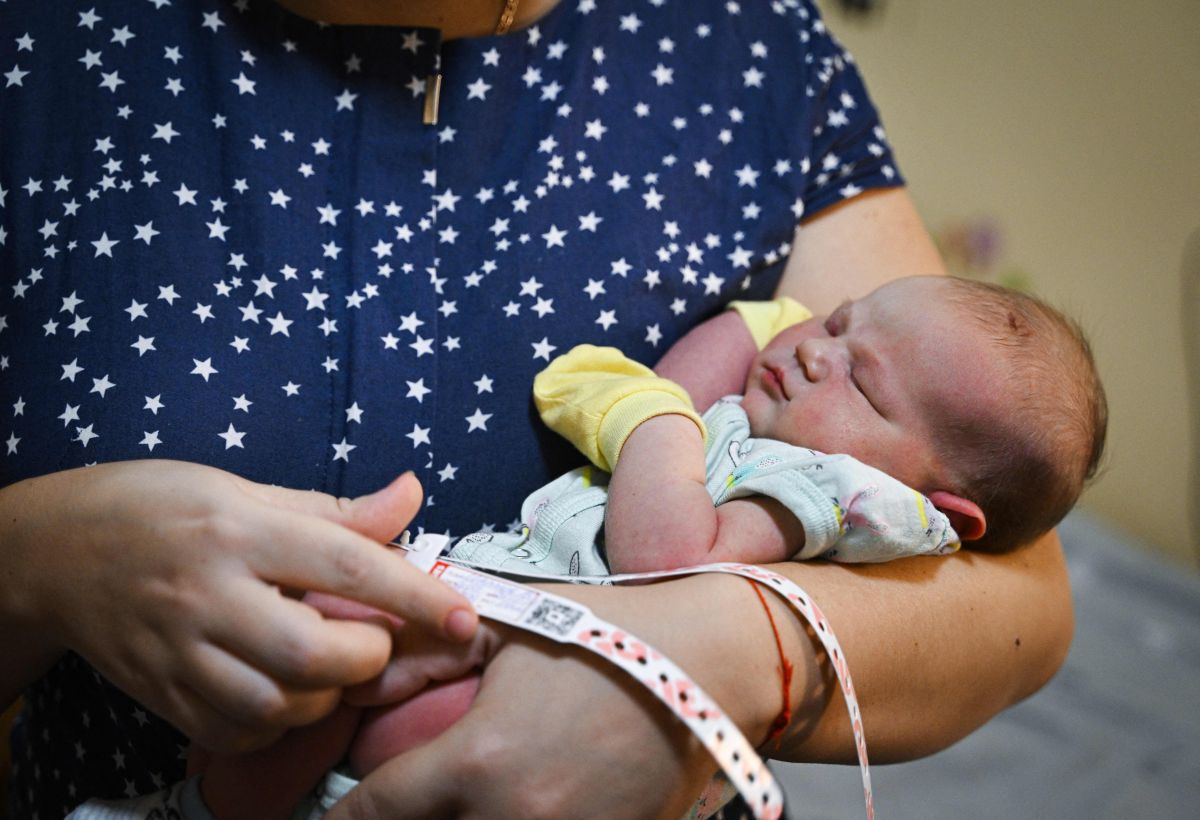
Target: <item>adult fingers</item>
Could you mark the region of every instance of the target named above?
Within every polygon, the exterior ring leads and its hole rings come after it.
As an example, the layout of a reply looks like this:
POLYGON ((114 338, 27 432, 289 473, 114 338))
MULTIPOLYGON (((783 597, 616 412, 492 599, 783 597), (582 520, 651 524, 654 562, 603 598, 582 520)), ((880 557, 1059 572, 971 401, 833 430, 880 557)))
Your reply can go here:
POLYGON ((217 753, 239 753, 266 747, 283 735, 285 728, 276 727, 250 726, 233 720, 209 703, 205 696, 189 683, 178 683, 170 688, 165 697, 172 724, 196 744, 217 753))
POLYGON ((377 542, 388 542, 404 529, 419 510, 422 497, 422 487, 413 473, 407 471, 376 492, 354 498, 337 497, 324 493, 291 489, 245 481, 242 487, 247 493, 262 501, 282 509, 310 514, 347 527, 377 542))
POLYGON ((220 647, 210 644, 199 644, 188 654, 186 672, 188 686, 220 716, 221 722, 234 725, 235 735, 239 729, 249 729, 251 733, 281 731, 286 728, 307 724, 321 718, 334 709, 340 700, 341 690, 336 687, 305 689, 284 686, 220 647))
POLYGON ((448 586, 417 569, 399 554, 337 524, 317 518, 309 518, 298 528, 294 516, 281 510, 264 516, 262 521, 287 536, 262 540, 247 557, 252 570, 261 577, 276 584, 340 595, 397 615, 439 635, 457 641, 469 639, 475 631, 479 620, 467 600, 448 586))
POLYGON ((385 626, 367 622, 327 619, 310 605, 287 598, 274 589, 248 578, 240 578, 229 582, 225 601, 204 630, 209 639, 282 684, 303 688, 341 687, 362 682, 378 674, 384 667, 391 653, 391 636, 385 626))

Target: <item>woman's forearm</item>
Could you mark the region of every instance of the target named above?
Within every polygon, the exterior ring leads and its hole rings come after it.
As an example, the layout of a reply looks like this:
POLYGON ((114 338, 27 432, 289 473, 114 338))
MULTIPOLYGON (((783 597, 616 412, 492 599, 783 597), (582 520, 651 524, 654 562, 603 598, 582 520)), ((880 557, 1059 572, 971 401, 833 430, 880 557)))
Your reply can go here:
MULTIPOLYGON (((595 655, 513 630, 484 628, 469 663, 483 665, 480 690, 467 714, 437 739, 390 761, 367 777, 330 816, 436 816, 455 814, 557 817, 577 812, 582 794, 590 816, 679 816, 693 801, 716 765, 698 741, 640 684, 595 655), (596 788, 596 771, 616 773, 596 788), (544 755, 547 748, 574 750, 570 755, 544 755)), ((942 748, 1045 681, 1061 661, 1071 634, 1068 596, 1057 545, 1051 541, 1004 559, 930 558, 855 570, 812 562, 775 567, 794 577, 822 607, 839 634, 857 684, 872 760, 909 759, 942 748), (1025 596, 1043 603, 1030 615, 1025 596)), ((809 761, 851 761, 855 754, 847 717, 815 642, 773 596, 767 593, 789 662, 796 665, 790 698, 795 710, 781 747, 767 740, 783 704, 779 655, 769 621, 750 582, 730 575, 704 574, 652 585, 607 588, 554 583, 552 591, 588 605, 595 613, 664 652, 692 676, 766 756, 809 761)))
MULTIPOLYGON (((916 558, 884 564, 851 566, 817 562, 774 567, 804 587, 823 610, 841 642, 863 712, 866 735, 873 762, 910 760, 947 748, 1004 709, 1037 691, 1058 671, 1070 646, 1073 624, 1069 584, 1058 538, 1051 534, 1015 552, 999 556, 965 552, 949 557, 916 558)), ((842 696, 826 664, 822 671, 827 685, 808 693, 794 686, 793 701, 801 706, 775 758, 799 761, 853 762, 854 746, 842 696)), ((800 641, 797 619, 792 618, 791 641, 803 658, 813 645, 806 634, 800 641)))
MULTIPOLYGON (((1058 540, 1052 535, 1009 555, 966 554, 939 558, 916 558, 884 564, 848 566, 816 561, 781 564, 771 567, 799 584, 823 610, 842 645, 859 699, 871 758, 875 763, 915 759, 949 746, 1010 705, 1033 693, 1052 677, 1065 658, 1072 632, 1070 594, 1058 540)), ((754 592, 743 579, 724 575, 703 575, 651 586, 620 588, 555 587, 557 592, 582 599, 600 615, 624 626, 669 655, 715 698, 755 744, 764 741, 783 705, 778 652, 769 623, 754 592)), ((821 649, 800 619, 779 598, 767 594, 788 660, 795 666, 790 695, 793 718, 781 741, 762 750, 771 757, 802 762, 854 762, 855 746, 841 693, 821 649)))

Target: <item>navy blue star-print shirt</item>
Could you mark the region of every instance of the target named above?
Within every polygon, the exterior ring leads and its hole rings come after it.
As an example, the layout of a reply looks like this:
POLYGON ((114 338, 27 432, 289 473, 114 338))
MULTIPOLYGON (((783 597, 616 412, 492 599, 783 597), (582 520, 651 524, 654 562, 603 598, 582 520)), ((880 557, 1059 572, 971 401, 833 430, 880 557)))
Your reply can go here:
MULTIPOLYGON (((259 481, 350 496, 373 491, 407 468, 417 471, 428 500, 415 526, 450 533, 510 526, 525 494, 580 459, 538 425, 529 395, 533 377, 553 356, 583 342, 613 345, 651 365, 683 332, 733 299, 770 297, 783 269, 798 221, 867 189, 901 185, 885 136, 851 59, 829 35, 812 4, 798 0, 564 0, 534 26, 508 36, 444 42, 435 30, 326 26, 295 17, 266 0, 88 0, 82 3, 5 0, 0 15, 0 484, 92 463, 137 458, 170 458, 204 463, 259 481), (423 121, 436 73, 443 76, 436 124, 423 121)), ((16 816, 57 816, 87 797, 146 793, 181 775, 183 738, 98 677, 84 661, 70 654, 29 691, 14 739, 16 816)))

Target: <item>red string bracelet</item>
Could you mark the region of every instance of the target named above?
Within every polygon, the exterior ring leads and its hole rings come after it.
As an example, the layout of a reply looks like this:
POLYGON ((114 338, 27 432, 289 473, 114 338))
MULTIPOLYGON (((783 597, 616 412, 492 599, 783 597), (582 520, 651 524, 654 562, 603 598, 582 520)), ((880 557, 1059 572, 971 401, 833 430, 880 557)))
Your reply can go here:
POLYGON ((790 688, 794 671, 794 665, 786 658, 780 634, 771 610, 757 583, 753 581, 746 579, 754 590, 770 622, 780 660, 780 670, 783 706, 779 714, 772 723, 770 732, 763 745, 777 740, 781 742, 783 733, 791 722, 792 714, 790 698, 790 688))

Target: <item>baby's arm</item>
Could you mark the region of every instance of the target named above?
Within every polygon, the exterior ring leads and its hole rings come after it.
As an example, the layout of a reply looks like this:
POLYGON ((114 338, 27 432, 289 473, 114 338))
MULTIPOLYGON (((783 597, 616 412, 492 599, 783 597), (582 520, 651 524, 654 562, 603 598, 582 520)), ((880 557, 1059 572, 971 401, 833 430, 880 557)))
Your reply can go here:
POLYGON ((804 531, 797 519, 774 500, 762 498, 732 500, 715 508, 705 485, 704 445, 699 430, 691 420, 681 415, 663 415, 649 419, 637 427, 626 441, 611 480, 605 523, 606 551, 613 573, 649 571, 723 561, 766 563, 784 561, 804 544, 804 531))
POLYGON ((743 393, 747 374, 759 349, 740 314, 733 310, 725 310, 695 327, 672 345, 654 367, 655 373, 677 383, 687 391, 698 410, 704 411, 722 396, 743 393))
POLYGON ((763 303, 751 312, 727 310, 699 325, 674 344, 655 367, 656 374, 685 389, 692 403, 679 402, 677 408, 646 410, 648 404, 609 380, 617 378, 645 393, 656 392, 650 374, 610 349, 580 348, 555 361, 535 382, 535 394, 544 422, 574 443, 592 462, 613 473, 606 517, 606 552, 613 572, 645 571, 720 561, 764 562, 786 560, 804 545, 803 527, 780 503, 764 498, 732 500, 715 509, 706 487, 703 439, 693 416, 679 415, 694 406, 706 408, 723 396, 743 392, 746 375, 759 348, 778 328, 773 325, 805 319, 809 313, 797 304, 763 303), (593 368, 599 385, 590 389, 584 387, 593 368))
MULTIPOLYGON (((610 483, 605 545, 613 572, 636 571, 719 561, 762 563, 785 560, 804 546, 804 530, 793 514, 771 498, 737 499, 714 508, 706 487, 703 443, 693 425, 669 414, 641 423, 627 439, 610 483)), ((797 304, 765 303, 754 308, 724 311, 694 328, 669 348, 655 367, 655 373, 684 387, 697 408, 707 408, 723 396, 743 393, 747 373, 761 345, 783 325, 809 317, 808 311, 797 304)))
MULTIPOLYGON (((696 425, 681 415, 665 415, 652 418, 638 426, 626 441, 611 479, 605 525, 606 552, 612 572, 638 572, 726 560, 786 560, 786 548, 776 537, 762 559, 752 558, 747 554, 717 556, 718 544, 728 554, 728 542, 720 539, 724 518, 737 517, 737 511, 715 508, 705 485, 704 442, 696 425)), ((657 365, 654 372, 683 386, 697 408, 706 408, 720 397, 742 392, 747 371, 757 349, 742 319, 732 311, 725 311, 695 327, 669 348, 657 365)), ((733 507, 755 507, 751 502, 738 502, 733 507)), ((759 542, 746 538, 742 543, 748 546, 759 542)))
POLYGON ((554 360, 534 381, 534 398, 544 423, 569 440, 596 465, 613 473, 606 522, 606 543, 610 567, 615 572, 670 568, 720 560, 783 560, 791 553, 783 547, 795 533, 782 526, 789 514, 759 499, 727 504, 715 511, 704 482, 703 425, 685 391, 614 349, 582 345, 554 360), (627 452, 632 464, 612 467, 627 452), (760 530, 773 537, 756 538, 760 530), (750 538, 755 538, 754 551, 749 551, 750 538), (723 534, 737 535, 736 544, 723 534))
POLYGON ((793 299, 782 297, 768 302, 733 301, 728 309, 695 327, 669 349, 655 367, 656 373, 681 385, 690 395, 698 408, 706 409, 723 396, 743 393, 746 379, 757 353, 776 335, 787 327, 811 318, 812 312, 793 299))

